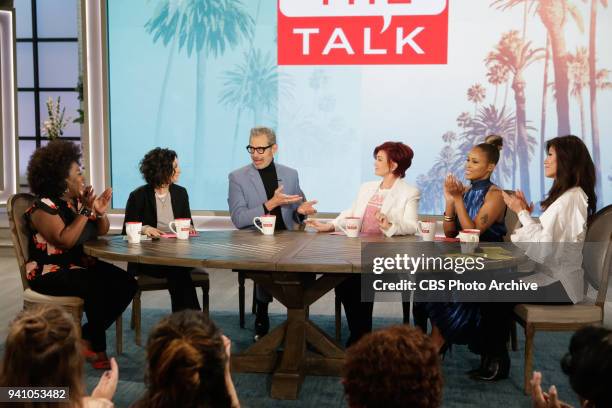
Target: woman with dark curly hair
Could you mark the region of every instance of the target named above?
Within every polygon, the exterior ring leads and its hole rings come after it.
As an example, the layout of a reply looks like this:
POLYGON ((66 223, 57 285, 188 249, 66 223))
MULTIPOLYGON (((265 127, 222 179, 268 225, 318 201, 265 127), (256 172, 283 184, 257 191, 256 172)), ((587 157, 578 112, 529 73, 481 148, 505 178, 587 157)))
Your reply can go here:
MULTIPOLYGON (((176 184, 180 174, 180 169, 176 152, 172 150, 158 147, 148 152, 140 162, 140 171, 147 184, 140 187, 130 193, 126 206, 125 215, 125 222, 142 222, 142 232, 150 237, 157 238, 163 234, 170 232, 169 223, 175 219, 182 218, 191 219, 191 214, 188 194, 186 189, 176 184)), ((185 309, 199 309, 200 307, 191 276, 192 268, 160 265, 149 265, 130 263, 127 270, 135 275, 142 274, 167 279, 173 312, 185 309)), ((125 223, 122 233, 125 234, 125 223)))
POLYGON ((368 334, 347 350, 343 372, 342 381, 349 407, 354 408, 393 407, 434 408, 441 406, 443 379, 437 350, 429 338, 418 329, 404 325, 388 328, 368 334))
POLYGON ((77 296, 83 298, 87 322, 82 328, 84 353, 96 369, 109 369, 110 362, 106 354, 106 344, 105 331, 127 307, 136 292, 136 281, 120 268, 84 255, 82 244, 86 241, 108 233, 109 222, 106 216, 112 193, 110 188, 97 197, 91 187, 86 187, 80 168, 81 153, 78 146, 68 141, 55 140, 34 152, 28 165, 27 176, 31 191, 36 197, 34 204, 25 214, 31 231, 29 250, 29 259, 26 265, 27 278, 32 289, 41 293, 54 296, 77 296))
POLYGON ((134 404, 132 408, 215 407, 235 408, 240 406, 230 371, 230 340, 220 332, 213 322, 202 313, 190 310, 186 310, 171 315, 158 323, 150 334, 147 345, 147 356, 148 366, 146 378, 147 390, 143 398, 134 404))

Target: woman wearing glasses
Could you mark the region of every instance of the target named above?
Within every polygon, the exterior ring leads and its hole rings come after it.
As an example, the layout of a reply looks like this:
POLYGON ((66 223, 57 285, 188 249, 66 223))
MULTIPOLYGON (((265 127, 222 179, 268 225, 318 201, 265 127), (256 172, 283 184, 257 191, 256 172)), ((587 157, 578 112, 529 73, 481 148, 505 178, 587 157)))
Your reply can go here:
MULTIPOLYGON (((350 208, 344 211, 329 224, 314 220, 306 223, 320 232, 331 232, 339 229, 339 225, 348 217, 356 217, 361 219, 361 233, 384 235, 390 237, 396 235, 407 235, 414 234, 417 230, 417 215, 420 193, 418 189, 406 183, 403 179, 412 162, 413 152, 410 147, 400 142, 386 142, 374 149, 373 155, 375 160, 374 165, 375 174, 383 179, 362 184, 356 199, 350 208)), ((356 276, 348 279, 336 288, 336 294, 341 300, 344 306, 350 331, 350 336, 347 342, 347 346, 351 345, 372 329, 372 314, 373 304, 369 302, 361 302, 360 277, 356 276)))

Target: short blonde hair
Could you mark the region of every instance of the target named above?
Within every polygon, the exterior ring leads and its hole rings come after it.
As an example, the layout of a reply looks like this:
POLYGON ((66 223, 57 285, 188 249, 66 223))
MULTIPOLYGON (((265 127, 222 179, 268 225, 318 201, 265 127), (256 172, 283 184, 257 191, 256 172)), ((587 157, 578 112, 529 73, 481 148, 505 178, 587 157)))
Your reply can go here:
POLYGON ((266 127, 255 127, 251 129, 250 134, 250 139, 256 136, 263 135, 267 136, 268 144, 271 145, 276 144, 276 135, 273 129, 266 127))

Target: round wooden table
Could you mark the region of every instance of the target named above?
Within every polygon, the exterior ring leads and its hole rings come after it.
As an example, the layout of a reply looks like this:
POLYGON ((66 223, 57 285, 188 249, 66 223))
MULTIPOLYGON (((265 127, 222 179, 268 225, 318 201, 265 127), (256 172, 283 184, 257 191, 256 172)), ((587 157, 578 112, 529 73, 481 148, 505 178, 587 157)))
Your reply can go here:
MULTIPOLYGON (((86 254, 99 258, 148 264, 217 268, 249 271, 246 276, 254 280, 287 308, 287 319, 246 350, 232 356, 232 369, 238 372, 273 373, 271 396, 278 399, 297 399, 304 375, 340 375, 344 358, 344 349, 308 319, 308 307, 352 274, 361 273, 361 256, 362 242, 415 242, 421 240, 413 236, 395 237, 373 236, 365 238, 348 238, 342 235, 323 234, 293 231, 281 231, 272 236, 264 236, 260 232, 251 230, 233 230, 205 232, 188 240, 163 239, 130 244, 120 235, 86 243, 84 249, 86 254), (311 347, 307 352, 306 343, 311 347)), ((506 263, 494 267, 504 267, 506 263)))

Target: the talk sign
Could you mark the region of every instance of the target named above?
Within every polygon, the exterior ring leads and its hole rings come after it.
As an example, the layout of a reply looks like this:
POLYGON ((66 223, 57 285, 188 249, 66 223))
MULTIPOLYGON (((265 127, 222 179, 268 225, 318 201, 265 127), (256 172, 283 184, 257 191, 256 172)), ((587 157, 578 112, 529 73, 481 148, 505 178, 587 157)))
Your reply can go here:
POLYGON ((278 0, 278 65, 350 65, 373 64, 446 64, 448 43, 448 0, 278 0))

